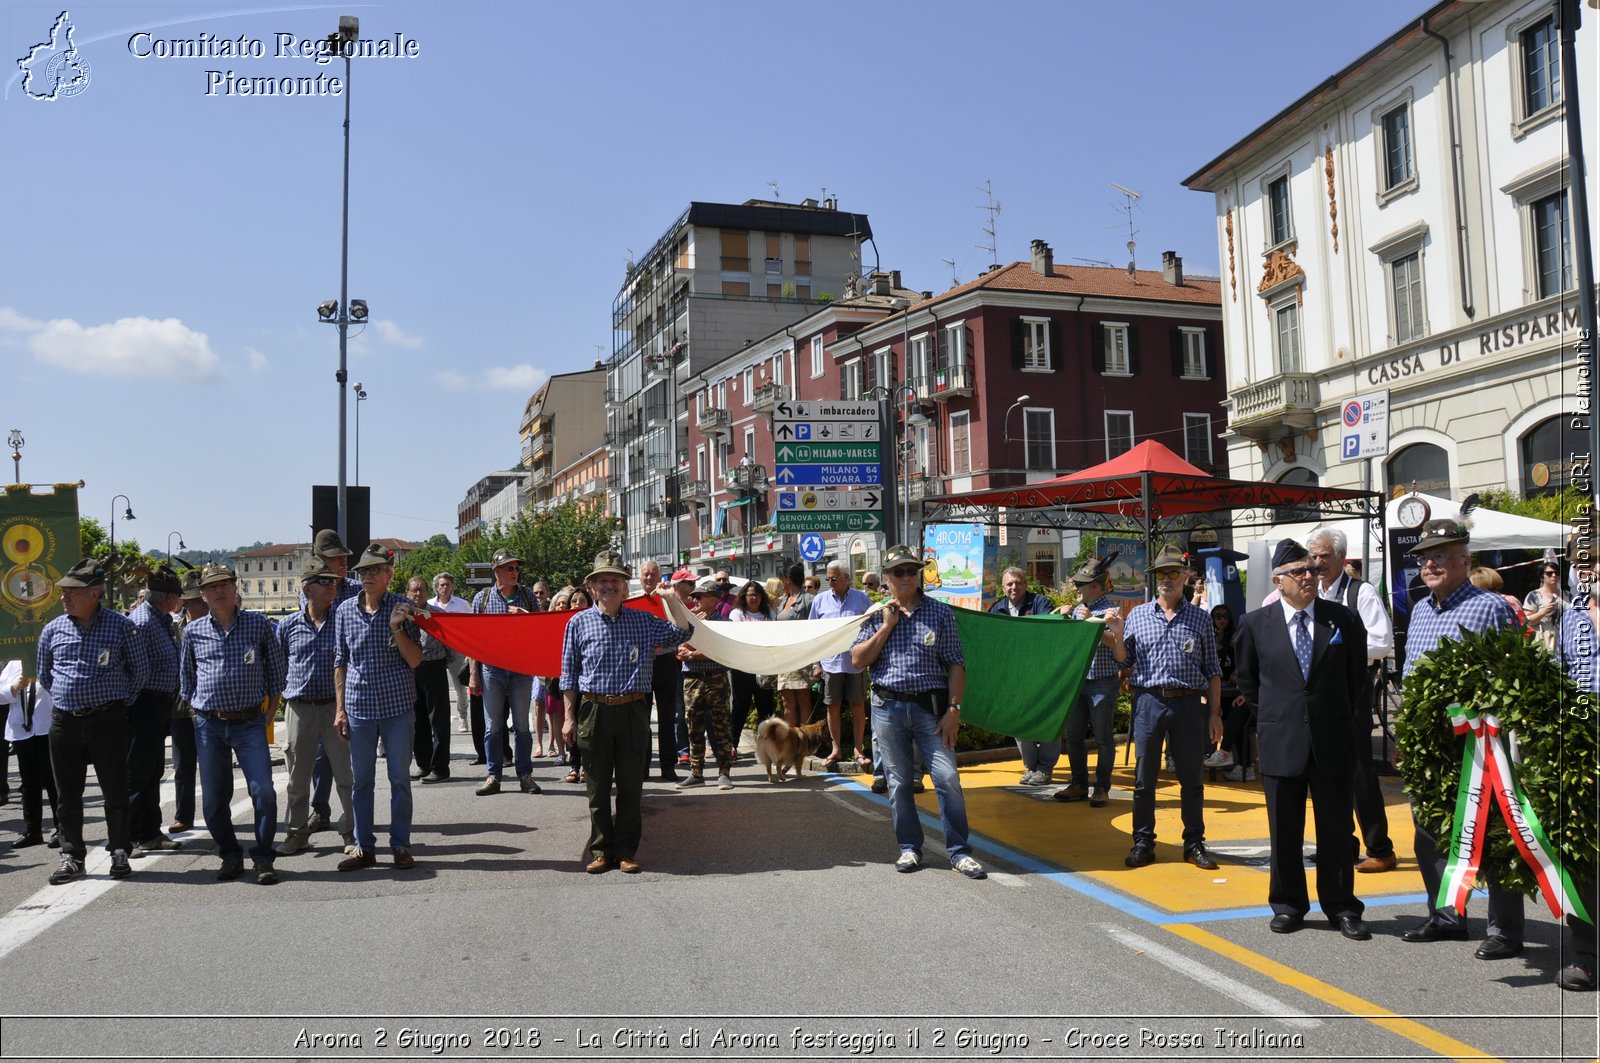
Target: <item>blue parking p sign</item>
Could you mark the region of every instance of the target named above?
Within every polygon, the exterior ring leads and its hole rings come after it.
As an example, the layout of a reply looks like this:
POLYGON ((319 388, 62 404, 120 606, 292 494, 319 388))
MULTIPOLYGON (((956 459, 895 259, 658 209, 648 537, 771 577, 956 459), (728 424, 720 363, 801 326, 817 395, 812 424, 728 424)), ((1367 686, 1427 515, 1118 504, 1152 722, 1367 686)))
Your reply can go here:
POLYGON ((814 562, 820 560, 824 552, 824 541, 822 535, 815 533, 806 533, 799 536, 799 551, 803 561, 814 562))

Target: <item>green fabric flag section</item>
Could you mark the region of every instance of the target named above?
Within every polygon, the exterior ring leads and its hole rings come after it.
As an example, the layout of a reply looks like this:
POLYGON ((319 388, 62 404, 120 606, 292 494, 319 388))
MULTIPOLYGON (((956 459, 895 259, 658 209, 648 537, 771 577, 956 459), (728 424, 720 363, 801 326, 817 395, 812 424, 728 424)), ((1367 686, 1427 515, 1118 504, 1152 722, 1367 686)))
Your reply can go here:
POLYGON ((79 532, 76 485, 56 485, 52 494, 35 494, 29 485, 7 485, 0 497, 0 661, 20 658, 24 677, 36 676, 36 646, 42 626, 61 612, 58 579, 78 561, 82 550, 79 532))
POLYGON ((955 608, 954 612, 966 661, 966 688, 963 700, 963 723, 1023 740, 1050 742, 1062 737, 1066 716, 1078 695, 1104 628, 1100 623, 1070 619, 1058 614, 1018 617, 955 608))

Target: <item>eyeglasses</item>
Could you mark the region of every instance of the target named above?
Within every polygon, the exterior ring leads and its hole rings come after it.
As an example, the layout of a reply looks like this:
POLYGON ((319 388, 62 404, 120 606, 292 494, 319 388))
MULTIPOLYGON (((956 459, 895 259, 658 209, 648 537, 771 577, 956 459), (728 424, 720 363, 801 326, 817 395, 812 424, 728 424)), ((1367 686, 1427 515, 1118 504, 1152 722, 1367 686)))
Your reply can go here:
POLYGON ((1299 580, 1315 575, 1319 570, 1319 566, 1302 566, 1296 568, 1283 571, 1278 575, 1299 580))
POLYGON ((832 574, 825 577, 831 582, 848 579, 846 576, 838 574, 832 574))
POLYGON ((339 580, 335 577, 317 577, 306 582, 315 586, 333 586, 338 584, 339 580))
POLYGON ((922 571, 920 567, 901 567, 890 570, 888 574, 893 577, 906 578, 915 575, 919 575, 922 571))

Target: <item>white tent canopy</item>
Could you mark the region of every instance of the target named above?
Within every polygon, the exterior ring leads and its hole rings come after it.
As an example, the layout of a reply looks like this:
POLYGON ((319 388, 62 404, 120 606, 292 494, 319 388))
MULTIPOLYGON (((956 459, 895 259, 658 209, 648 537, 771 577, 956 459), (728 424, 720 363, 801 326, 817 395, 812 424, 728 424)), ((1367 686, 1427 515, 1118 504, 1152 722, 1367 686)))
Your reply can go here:
MULTIPOLYGON (((1519 549, 1564 551, 1570 530, 1562 524, 1525 517, 1484 508, 1479 506, 1466 518, 1471 534, 1471 544, 1474 550, 1519 549)), ((1357 518, 1344 520, 1277 525, 1267 529, 1262 538, 1270 543, 1291 538, 1303 543, 1315 531, 1322 528, 1336 528, 1344 533, 1349 543, 1348 555, 1350 559, 1365 560, 1363 549, 1363 522, 1357 518)), ((1419 492, 1416 496, 1427 503, 1431 519, 1460 519, 1460 503, 1419 492)), ((1383 556, 1382 530, 1374 522, 1371 528, 1372 550, 1374 558, 1383 556)), ((1390 528, 1398 526, 1397 509, 1402 498, 1395 498, 1386 503, 1386 521, 1390 528)))

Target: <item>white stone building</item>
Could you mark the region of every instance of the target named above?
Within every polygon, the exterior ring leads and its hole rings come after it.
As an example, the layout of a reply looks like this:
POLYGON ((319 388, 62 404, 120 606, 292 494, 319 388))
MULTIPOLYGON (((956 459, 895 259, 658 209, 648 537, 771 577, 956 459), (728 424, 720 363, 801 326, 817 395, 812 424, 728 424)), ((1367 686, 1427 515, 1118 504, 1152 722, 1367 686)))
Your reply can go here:
MULTIPOLYGON (((1361 487, 1362 462, 1341 460, 1341 411, 1345 401, 1389 391, 1389 453, 1373 461, 1372 487, 1389 492, 1409 486, 1457 498, 1490 486, 1526 491, 1560 488, 1569 478, 1571 456, 1589 449, 1570 421, 1578 406, 1578 303, 1559 43, 1551 0, 1444 0, 1293 102, 1185 181, 1189 188, 1215 194, 1223 284, 1229 464, 1234 477, 1361 487)), ((1597 151, 1596 28, 1600 13, 1586 6, 1576 48, 1585 147, 1597 151)))

